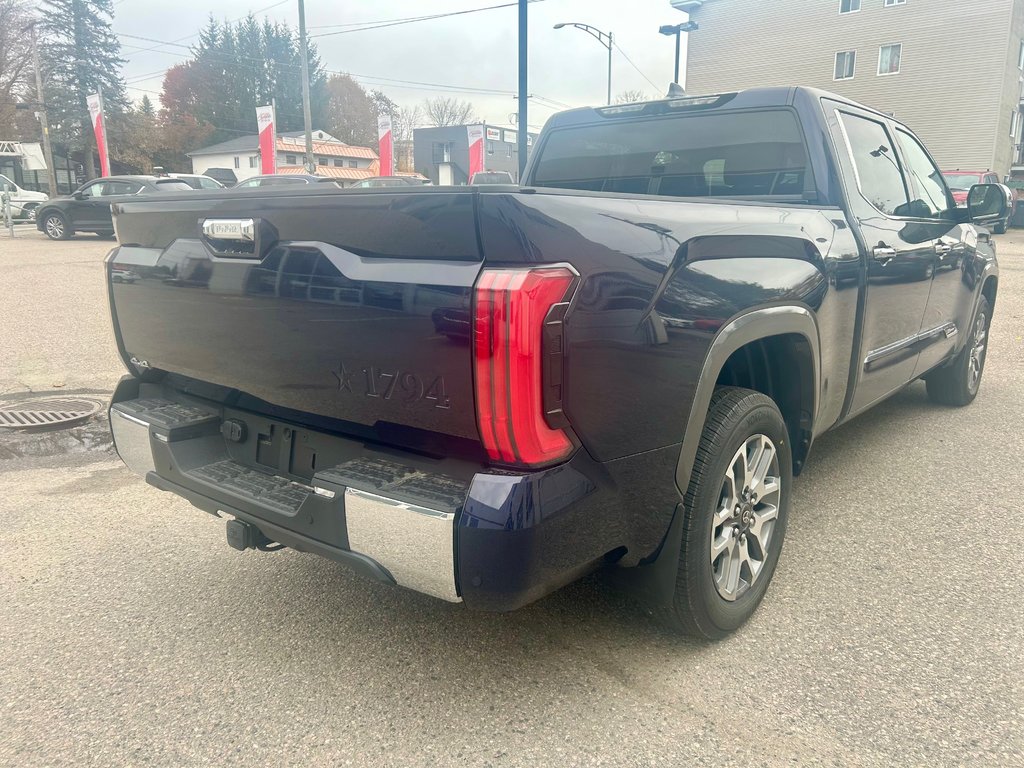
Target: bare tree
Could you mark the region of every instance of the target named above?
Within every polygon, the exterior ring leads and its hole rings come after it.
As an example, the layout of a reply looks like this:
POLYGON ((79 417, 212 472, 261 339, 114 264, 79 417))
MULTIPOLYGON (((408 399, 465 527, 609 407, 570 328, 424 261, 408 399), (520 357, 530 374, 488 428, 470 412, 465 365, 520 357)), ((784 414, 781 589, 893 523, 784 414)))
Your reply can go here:
POLYGON ((439 127, 463 125, 469 122, 474 110, 473 105, 469 102, 464 102, 454 98, 447 98, 440 97, 433 99, 429 99, 424 102, 423 110, 425 114, 426 122, 432 126, 439 127))
POLYGON ((19 138, 14 133, 20 133, 15 127, 16 116, 14 102, 27 98, 34 99, 34 83, 29 83, 35 72, 32 68, 31 37, 26 30, 32 19, 29 3, 20 0, 0 0, 0 126, 4 127, 0 134, 5 138, 19 138))
POLYGON ((634 103, 639 102, 648 101, 649 97, 641 90, 635 89, 631 89, 620 92, 615 98, 615 104, 621 104, 634 103))
POLYGON ((396 141, 411 141, 413 138, 413 131, 424 123, 423 112, 420 106, 417 105, 412 107, 405 107, 399 106, 392 116, 394 137, 396 141))

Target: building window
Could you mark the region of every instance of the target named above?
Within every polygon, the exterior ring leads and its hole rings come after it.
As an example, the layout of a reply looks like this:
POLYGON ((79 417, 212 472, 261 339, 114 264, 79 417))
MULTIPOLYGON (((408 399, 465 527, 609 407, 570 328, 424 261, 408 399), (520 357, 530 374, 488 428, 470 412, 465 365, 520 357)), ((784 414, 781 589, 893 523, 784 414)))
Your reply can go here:
POLYGON ((259 160, 258 156, 254 155, 249 157, 249 168, 257 168, 259 160))
POLYGON ((327 158, 323 157, 319 157, 318 160, 318 164, 321 166, 327 166, 328 162, 327 158))
POLYGON ((506 157, 508 158, 512 158, 513 150, 513 146, 510 144, 506 144, 506 157))
POLYGON ((1019 124, 1021 117, 1020 112, 1014 109, 1011 113, 1010 132, 1010 137, 1016 139, 1018 134, 1019 124))
POLYGON ((494 141, 488 141, 486 145, 486 150, 488 155, 494 155, 494 141))
POLYGON ((861 0, 841 0, 840 5, 840 14, 845 14, 861 11, 861 0))
POLYGON ((451 162, 451 143, 434 142, 432 145, 432 161, 434 164, 449 163, 451 162))
POLYGON ((239 170, 240 166, 240 159, 237 155, 234 158, 234 168, 239 170))
POLYGON ((884 7, 893 7, 902 5, 906 4, 907 0, 884 0, 884 7))
POLYGON ((836 52, 834 74, 834 80, 842 80, 854 78, 855 73, 856 55, 856 51, 836 52))
POLYGON ((899 74, 901 65, 902 44, 892 44, 890 45, 881 46, 879 56, 878 75, 884 75, 899 74))
POLYGON ((334 166, 337 167, 344 167, 344 162, 343 160, 339 158, 335 158, 334 161, 334 166))
POLYGON ((1024 72, 1024 41, 1021 41, 1020 48, 1018 60, 1018 68, 1024 72))
POLYGON ((358 166, 358 162, 354 160, 349 160, 351 161, 348 161, 349 168, 357 168, 358 166))
POLYGON ((297 163, 296 159, 296 155, 292 154, 286 154, 286 164, 291 165, 296 165, 297 163))

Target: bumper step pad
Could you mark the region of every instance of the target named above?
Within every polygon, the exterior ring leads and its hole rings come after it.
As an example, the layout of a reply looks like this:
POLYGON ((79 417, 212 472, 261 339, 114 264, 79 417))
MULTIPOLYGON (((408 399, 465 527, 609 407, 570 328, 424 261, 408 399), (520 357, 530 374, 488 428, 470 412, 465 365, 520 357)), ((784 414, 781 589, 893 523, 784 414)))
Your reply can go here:
POLYGON ((248 468, 231 460, 225 460, 197 468, 184 473, 198 480, 247 499, 260 506, 288 516, 294 516, 302 504, 312 494, 312 490, 283 478, 248 468))
POLYGON ((145 398, 120 402, 112 407, 120 412, 145 422, 159 429, 167 431, 199 426, 214 422, 219 422, 220 418, 218 414, 205 408, 181 404, 158 398, 145 398))
POLYGON ((326 486, 342 491, 349 487, 370 491, 389 498, 453 514, 462 507, 469 490, 469 482, 439 474, 421 472, 393 461, 378 458, 370 459, 363 458, 351 461, 316 473, 314 480, 316 486, 326 486))

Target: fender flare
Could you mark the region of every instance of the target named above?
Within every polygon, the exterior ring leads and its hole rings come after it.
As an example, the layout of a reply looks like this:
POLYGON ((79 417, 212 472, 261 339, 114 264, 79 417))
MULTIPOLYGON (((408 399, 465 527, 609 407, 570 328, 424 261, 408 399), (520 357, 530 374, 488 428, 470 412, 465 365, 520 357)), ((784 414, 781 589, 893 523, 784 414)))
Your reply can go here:
POLYGON ((812 425, 816 419, 820 392, 820 343, 817 323, 811 310, 801 305, 781 305, 756 309, 740 315, 721 328, 715 337, 705 358, 686 425, 676 472, 676 482, 679 492, 685 497, 710 403, 719 374, 731 355, 745 345, 763 338, 787 334, 802 335, 811 347, 813 374, 812 394, 814 399, 811 410, 812 425))

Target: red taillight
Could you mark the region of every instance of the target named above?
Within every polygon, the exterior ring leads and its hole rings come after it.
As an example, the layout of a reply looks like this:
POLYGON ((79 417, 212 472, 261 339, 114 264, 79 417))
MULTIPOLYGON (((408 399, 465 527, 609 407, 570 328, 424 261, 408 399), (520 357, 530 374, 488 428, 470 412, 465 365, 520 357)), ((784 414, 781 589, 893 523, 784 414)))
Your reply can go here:
POLYGON ((484 270, 476 286, 474 313, 474 359, 477 414, 482 441, 490 457, 502 463, 526 466, 544 465, 565 457, 572 451, 572 442, 564 431, 551 428, 545 418, 543 387, 544 363, 543 337, 545 320, 552 307, 563 300, 575 276, 568 268, 557 268, 484 270))

